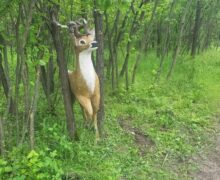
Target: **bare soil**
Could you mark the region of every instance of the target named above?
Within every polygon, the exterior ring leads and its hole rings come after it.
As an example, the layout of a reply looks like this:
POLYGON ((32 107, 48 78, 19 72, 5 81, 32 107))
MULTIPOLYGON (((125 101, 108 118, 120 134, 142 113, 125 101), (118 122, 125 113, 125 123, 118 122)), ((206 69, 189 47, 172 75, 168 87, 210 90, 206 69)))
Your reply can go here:
POLYGON ((213 136, 212 138, 212 141, 205 151, 201 151, 198 157, 195 157, 194 160, 198 166, 198 170, 192 175, 193 179, 198 180, 220 180, 220 115, 216 116, 216 131, 213 136))
MULTIPOLYGON (((205 149, 201 149, 200 154, 195 157, 191 159, 197 164, 198 168, 195 172, 190 172, 192 179, 197 180, 220 180, 220 114, 214 118, 216 123, 215 128, 215 132, 211 135, 210 136, 210 142, 205 149)), ((145 134, 138 129, 132 126, 130 121, 133 119, 125 119, 121 118, 120 120, 119 118, 119 123, 122 129, 128 133, 133 135, 134 137, 134 143, 138 146, 140 154, 141 155, 145 155, 150 149, 154 147, 154 142, 145 134)))
POLYGON ((130 120, 128 119, 121 119, 120 118, 119 123, 122 129, 128 133, 133 135, 134 137, 134 141, 136 145, 137 145, 139 149, 140 155, 144 155, 154 146, 154 142, 145 134, 138 129, 134 127, 133 128, 130 124, 130 120))

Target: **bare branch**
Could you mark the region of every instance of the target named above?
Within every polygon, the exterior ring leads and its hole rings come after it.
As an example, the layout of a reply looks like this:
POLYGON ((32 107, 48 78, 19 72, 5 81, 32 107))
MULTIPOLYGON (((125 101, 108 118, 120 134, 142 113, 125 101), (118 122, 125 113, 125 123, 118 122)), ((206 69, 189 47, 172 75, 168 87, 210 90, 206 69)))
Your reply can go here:
POLYGON ((58 22, 54 16, 54 14, 52 14, 52 20, 54 24, 61 28, 63 28, 67 29, 69 27, 67 25, 63 25, 58 22))

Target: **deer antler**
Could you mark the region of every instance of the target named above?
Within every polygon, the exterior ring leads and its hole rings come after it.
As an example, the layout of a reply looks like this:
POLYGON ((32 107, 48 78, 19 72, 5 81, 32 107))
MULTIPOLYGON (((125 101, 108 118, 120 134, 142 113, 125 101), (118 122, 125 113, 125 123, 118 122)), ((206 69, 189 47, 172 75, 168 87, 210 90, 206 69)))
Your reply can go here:
POLYGON ((75 36, 78 37, 83 36, 81 35, 84 35, 79 32, 80 30, 80 29, 84 28, 85 32, 84 34, 88 34, 88 32, 87 21, 85 19, 81 18, 79 20, 75 21, 70 21, 68 24, 69 30, 72 34, 73 32, 75 36))
POLYGON ((81 18, 76 22, 80 25, 81 29, 83 27, 85 31, 85 34, 88 34, 89 33, 88 28, 88 22, 83 18, 81 18))
POLYGON ((68 29, 69 29, 70 34, 71 33, 74 33, 75 36, 78 37, 82 36, 84 34, 82 34, 78 31, 83 28, 84 28, 85 32, 85 34, 89 34, 87 22, 84 18, 80 18, 79 20, 75 21, 71 21, 66 24, 68 25, 63 25, 58 22, 54 16, 53 14, 52 16, 52 20, 54 24, 61 28, 68 29))

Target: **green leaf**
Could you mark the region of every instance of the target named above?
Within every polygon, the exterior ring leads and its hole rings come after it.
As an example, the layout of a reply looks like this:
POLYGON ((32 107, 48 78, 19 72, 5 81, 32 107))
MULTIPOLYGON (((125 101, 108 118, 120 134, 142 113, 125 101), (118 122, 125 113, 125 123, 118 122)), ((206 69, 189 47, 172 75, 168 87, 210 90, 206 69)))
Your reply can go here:
POLYGON ((7 161, 6 161, 2 159, 0 159, 0 165, 4 165, 3 166, 7 164, 7 161))
POLYGON ((50 156, 54 158, 55 157, 57 156, 57 151, 55 149, 54 151, 50 153, 50 156))
POLYGON ((4 171, 8 173, 11 172, 12 172, 12 167, 10 166, 6 166, 4 169, 4 171))
POLYGON ((36 151, 32 150, 28 155, 27 158, 30 159, 34 157, 38 157, 39 155, 36 151))
POLYGON ((46 65, 46 62, 42 60, 39 60, 39 65, 44 66, 46 65))

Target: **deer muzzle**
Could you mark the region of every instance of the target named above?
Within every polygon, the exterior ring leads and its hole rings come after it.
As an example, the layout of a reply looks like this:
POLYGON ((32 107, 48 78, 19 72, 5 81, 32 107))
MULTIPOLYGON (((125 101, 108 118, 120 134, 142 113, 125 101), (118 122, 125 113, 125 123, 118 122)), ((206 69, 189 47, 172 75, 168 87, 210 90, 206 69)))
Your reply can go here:
POLYGON ((91 48, 98 48, 98 44, 97 41, 93 41, 91 44, 91 48))

